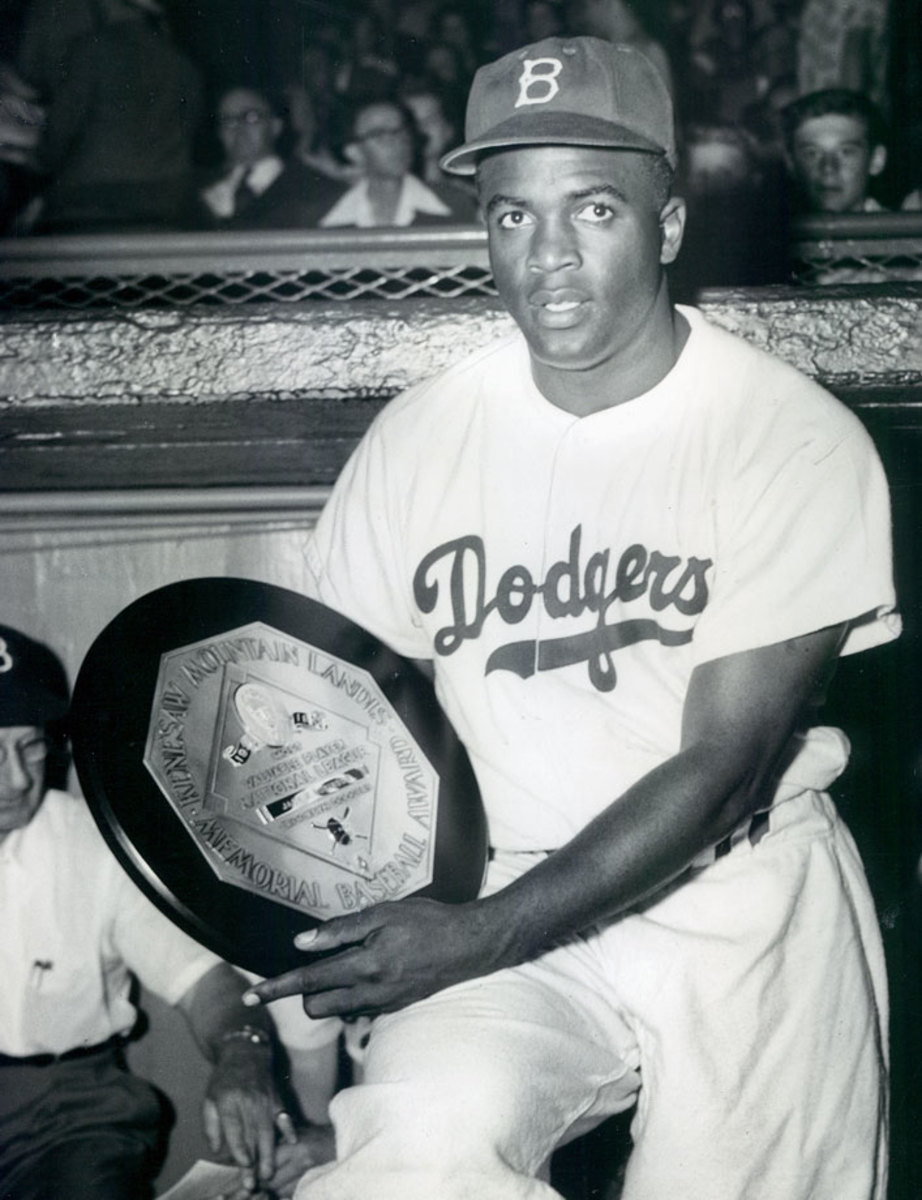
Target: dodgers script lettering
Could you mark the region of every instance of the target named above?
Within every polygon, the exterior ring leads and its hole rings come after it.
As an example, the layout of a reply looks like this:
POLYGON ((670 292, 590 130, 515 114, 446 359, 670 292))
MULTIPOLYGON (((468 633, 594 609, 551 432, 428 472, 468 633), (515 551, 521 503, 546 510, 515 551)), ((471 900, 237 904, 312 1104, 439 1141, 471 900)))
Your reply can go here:
POLYGON ((654 640, 671 647, 691 642, 691 628, 671 629, 648 617, 631 617, 617 622, 608 620, 610 609, 646 598, 654 614, 671 610, 684 617, 698 616, 708 601, 707 572, 713 560, 689 556, 686 560, 636 543, 627 547, 615 561, 611 549, 595 550, 583 563, 581 525, 571 532, 568 557, 553 564, 539 583, 525 565, 511 565, 501 575, 491 599, 486 594, 487 564, 483 539, 472 534, 438 545, 421 560, 413 579, 414 597, 422 613, 434 612, 442 594, 440 583, 444 581, 452 620, 435 633, 434 648, 441 657, 454 653, 465 641, 479 638, 491 614, 510 627, 524 620, 539 596, 547 616, 554 620, 580 617, 587 612, 597 614, 596 628, 553 639, 513 641, 494 650, 486 661, 485 674, 506 669, 525 679, 536 673, 586 662, 591 684, 601 691, 612 691, 618 682, 612 653, 642 640, 654 640))

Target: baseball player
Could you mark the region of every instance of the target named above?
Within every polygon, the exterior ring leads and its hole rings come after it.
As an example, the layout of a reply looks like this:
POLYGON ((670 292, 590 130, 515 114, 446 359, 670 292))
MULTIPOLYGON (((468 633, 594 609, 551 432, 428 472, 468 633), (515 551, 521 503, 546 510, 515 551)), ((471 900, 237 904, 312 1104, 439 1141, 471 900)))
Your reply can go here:
POLYGON ((819 722, 818 706, 837 659, 897 636, 886 480, 861 422, 816 384, 669 299, 665 269, 681 249, 685 206, 672 191, 675 145, 670 97, 655 70, 639 52, 589 38, 544 40, 480 69, 471 88, 464 144, 442 160, 447 170, 476 176, 496 283, 518 331, 396 399, 376 421, 341 476, 308 550, 316 596, 366 626, 402 654, 431 661, 441 703, 469 750, 484 797, 492 846, 485 887, 476 902, 453 906, 418 898, 366 908, 298 937, 305 967, 251 989, 250 1004, 300 991, 311 1016, 376 1014, 362 1082, 333 1100, 338 1159, 303 1177, 296 1200, 544 1200, 551 1151, 614 1112, 635 1109, 624 1200, 864 1200, 885 1195, 887 1002, 881 943, 861 861, 826 791, 848 762, 845 735, 819 722))

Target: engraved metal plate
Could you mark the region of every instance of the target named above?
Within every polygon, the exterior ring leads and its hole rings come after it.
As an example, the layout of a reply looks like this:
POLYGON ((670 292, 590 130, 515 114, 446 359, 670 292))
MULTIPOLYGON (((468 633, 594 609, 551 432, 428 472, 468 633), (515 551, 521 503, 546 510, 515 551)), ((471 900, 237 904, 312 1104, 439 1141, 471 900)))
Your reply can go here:
POLYGON ((252 580, 208 577, 170 583, 133 601, 100 633, 85 657, 75 684, 70 720, 74 760, 85 797, 106 840, 136 884, 168 917, 223 958, 264 975, 277 974, 305 960, 292 943, 297 932, 375 902, 420 895, 451 904, 477 896, 487 860, 487 822, 469 759, 442 711, 429 678, 367 631, 329 608, 286 589, 252 580))
POLYGON ((433 873, 433 830, 437 814, 440 778, 369 672, 259 621, 162 654, 143 762, 218 878, 324 920, 377 901, 402 898, 430 884, 433 873))

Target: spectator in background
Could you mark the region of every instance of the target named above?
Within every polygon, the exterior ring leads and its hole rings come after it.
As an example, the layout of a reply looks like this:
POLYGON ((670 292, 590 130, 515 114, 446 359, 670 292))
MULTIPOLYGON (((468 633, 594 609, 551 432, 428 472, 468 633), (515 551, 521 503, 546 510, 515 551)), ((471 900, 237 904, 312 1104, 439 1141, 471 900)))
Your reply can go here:
POLYGON ((200 113, 200 83, 197 68, 171 41, 158 0, 101 0, 103 26, 73 41, 65 69, 48 97, 46 128, 38 150, 39 167, 49 179, 36 232, 92 232, 175 228, 180 224, 191 184, 193 138, 200 113))
MULTIPOLYGON (((797 99, 783 111, 789 167, 794 181, 796 199, 807 214, 843 215, 881 212, 884 208, 869 191, 885 167, 887 154, 883 122, 876 107, 864 94, 843 89, 827 89, 797 99)), ((918 278, 918 268, 858 258, 815 267, 810 282, 820 285, 873 283, 918 278)))
POLYGON ((799 28, 798 14, 799 0, 774 0, 761 23, 753 22, 752 47, 751 53, 760 97, 781 80, 794 77, 796 88, 797 51, 799 28))
POLYGON ((424 76, 432 81, 436 86, 453 94, 466 95, 465 77, 461 59, 455 47, 443 42, 433 42, 426 47, 422 62, 424 76))
POLYGON ((672 68, 664 46, 651 35, 644 22, 642 11, 637 0, 570 0, 567 16, 567 27, 570 34, 577 36, 585 35, 598 37, 614 43, 630 46, 639 51, 656 66, 671 92, 673 88, 672 68))
POLYGON ((887 154, 883 122, 875 105, 864 94, 844 89, 826 89, 799 98, 782 111, 788 162, 799 202, 806 212, 836 214, 881 211, 882 206, 870 193, 872 182, 885 168, 887 154))
POLYGON ((524 33, 528 42, 537 42, 549 37, 563 36, 565 32, 564 15, 556 0, 526 0, 524 8, 524 33))
POLYGON ((45 121, 44 109, 39 102, 39 93, 33 86, 27 83, 9 63, 0 62, 0 157, 2 161, 27 166, 34 164, 45 121))
POLYGON ((398 6, 396 17, 397 31, 402 34, 415 40, 423 41, 429 36, 432 21, 439 4, 439 0, 403 0, 398 6))
POLYGON ((393 55, 387 30, 376 10, 368 5, 363 5, 351 14, 350 30, 351 38, 345 60, 340 65, 335 78, 335 91, 353 103, 364 102, 389 97, 399 82, 399 70, 393 55))
POLYGON ((476 203, 468 193, 450 184, 425 184, 418 175, 418 135, 411 113, 398 101, 381 101, 356 106, 351 124, 350 137, 343 154, 359 169, 360 178, 333 206, 319 222, 322 227, 353 227, 364 228, 442 223, 468 223, 477 219, 476 203))
POLYGON ((335 72, 332 48, 328 42, 316 38, 304 48, 301 57, 301 73, 299 79, 285 88, 289 121, 295 140, 293 156, 306 166, 333 179, 352 182, 354 174, 334 153, 335 131, 338 118, 338 108, 334 86, 335 72))
POLYGON ((337 138, 336 130, 342 118, 338 109, 327 109, 322 123, 317 116, 313 99, 309 92, 294 85, 287 89, 289 123, 294 140, 292 158, 319 175, 341 183, 350 183, 354 181, 356 171, 336 154, 334 148, 337 138))
POLYGON ((395 58, 403 78, 422 75, 422 60, 424 51, 430 37, 431 26, 439 0, 404 0, 397 7, 392 24, 392 39, 395 58))
POLYGON ((68 60, 74 43, 102 28, 106 19, 104 0, 28 0, 20 33, 15 65, 19 74, 37 91, 39 99, 47 101, 56 90, 67 68, 68 60))
POLYGON ((225 155, 219 177, 200 190, 199 195, 205 218, 213 227, 229 229, 312 228, 343 190, 343 183, 298 160, 285 162, 275 148, 283 130, 283 121, 264 94, 252 88, 234 87, 220 98, 217 114, 217 133, 225 155))
POLYGON ((337 156, 332 149, 331 132, 333 125, 327 121, 322 127, 315 112, 313 98, 307 90, 297 85, 290 85, 286 90, 288 105, 288 116, 292 134, 295 140, 292 157, 309 169, 329 179, 344 182, 353 182, 355 172, 337 156))
POLYGON ((742 125, 757 142, 762 160, 775 172, 780 168, 784 170, 785 146, 784 125, 782 111, 798 97, 796 78, 792 75, 780 77, 772 81, 760 99, 745 109, 742 115, 742 125))
POLYGON ((451 111, 444 95, 441 90, 422 82, 410 82, 400 90, 400 100, 411 113, 421 141, 419 176, 426 184, 447 185, 454 191, 459 185, 443 172, 439 164, 440 157, 462 141, 462 121, 459 113, 451 111))
POLYGON ((460 82, 462 91, 466 94, 474 73, 479 65, 479 47, 468 12, 463 6, 450 4, 438 10, 433 21, 431 39, 433 43, 452 47, 457 57, 460 70, 460 82))
POLYGON ((797 67, 799 92, 804 95, 821 90, 840 88, 863 92, 883 111, 887 110, 887 76, 889 0, 805 0, 800 16, 797 67))
POLYGON ((752 13, 747 0, 719 0, 712 9, 713 27, 711 36, 695 49, 692 66, 692 103, 698 119, 720 124, 730 124, 738 122, 746 108, 757 101, 760 93, 758 76, 752 54, 752 13))
POLYGON ((14 231, 19 215, 26 207, 39 184, 37 172, 37 152, 45 121, 45 111, 38 102, 38 91, 22 78, 11 64, 0 62, 0 235, 14 231))

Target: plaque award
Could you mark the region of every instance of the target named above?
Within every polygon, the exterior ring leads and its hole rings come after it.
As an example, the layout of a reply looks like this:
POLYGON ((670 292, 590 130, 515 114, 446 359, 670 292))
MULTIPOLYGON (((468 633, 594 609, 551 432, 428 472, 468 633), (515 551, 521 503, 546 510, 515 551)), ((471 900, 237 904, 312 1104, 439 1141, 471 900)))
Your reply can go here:
POLYGON ((327 607, 285 589, 244 579, 203 578, 167 585, 130 604, 97 638, 81 666, 74 690, 71 720, 73 755, 84 794, 108 843, 137 884, 174 922, 226 959, 264 975, 277 974, 307 960, 291 945, 295 933, 375 903, 419 895, 454 903, 476 897, 486 864, 486 826, 477 786, 465 751, 442 713, 428 678, 362 628, 327 607))

